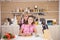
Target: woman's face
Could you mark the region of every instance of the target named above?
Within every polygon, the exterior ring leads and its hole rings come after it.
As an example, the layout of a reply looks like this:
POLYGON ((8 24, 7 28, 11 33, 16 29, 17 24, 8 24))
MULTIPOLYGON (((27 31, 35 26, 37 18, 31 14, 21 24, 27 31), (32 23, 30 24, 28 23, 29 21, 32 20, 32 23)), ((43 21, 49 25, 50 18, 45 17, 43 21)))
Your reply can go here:
POLYGON ((27 20, 28 19, 28 15, 24 15, 24 19, 27 20))
POLYGON ((28 24, 31 24, 33 22, 33 18, 31 17, 29 17, 28 20, 28 24))

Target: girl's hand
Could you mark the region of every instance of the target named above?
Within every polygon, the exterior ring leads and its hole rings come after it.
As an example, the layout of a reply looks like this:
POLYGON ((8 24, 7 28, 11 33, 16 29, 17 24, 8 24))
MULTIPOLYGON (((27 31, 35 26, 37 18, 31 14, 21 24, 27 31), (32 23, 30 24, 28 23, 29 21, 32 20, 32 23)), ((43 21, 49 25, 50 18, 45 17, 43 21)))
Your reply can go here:
POLYGON ((33 36, 30 34, 24 34, 24 32, 22 36, 33 36))

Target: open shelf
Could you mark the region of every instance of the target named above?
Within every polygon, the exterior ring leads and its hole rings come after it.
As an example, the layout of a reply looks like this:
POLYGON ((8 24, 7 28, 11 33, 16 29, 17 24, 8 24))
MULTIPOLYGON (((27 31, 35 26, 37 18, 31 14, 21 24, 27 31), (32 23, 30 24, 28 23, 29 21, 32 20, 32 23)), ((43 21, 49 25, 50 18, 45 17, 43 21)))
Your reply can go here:
MULTIPOLYGON (((33 14, 44 15, 44 12, 30 12, 30 14, 33 14)), ((10 12, 13 14, 17 15, 24 14, 24 12, 10 12)))

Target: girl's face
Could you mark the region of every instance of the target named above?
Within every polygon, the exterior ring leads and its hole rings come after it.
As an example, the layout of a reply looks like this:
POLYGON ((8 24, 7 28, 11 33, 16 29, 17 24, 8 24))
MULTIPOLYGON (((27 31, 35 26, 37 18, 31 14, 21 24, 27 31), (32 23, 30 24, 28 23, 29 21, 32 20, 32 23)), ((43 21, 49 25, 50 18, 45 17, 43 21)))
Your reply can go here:
POLYGON ((32 24, 33 20, 32 16, 31 18, 30 16, 28 19, 28 24, 32 24))

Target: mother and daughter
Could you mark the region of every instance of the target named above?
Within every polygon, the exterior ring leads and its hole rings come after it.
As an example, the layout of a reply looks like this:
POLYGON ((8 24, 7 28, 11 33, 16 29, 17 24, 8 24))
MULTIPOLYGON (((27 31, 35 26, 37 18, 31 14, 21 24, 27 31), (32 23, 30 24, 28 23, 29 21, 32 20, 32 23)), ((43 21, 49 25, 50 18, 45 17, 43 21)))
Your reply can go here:
POLYGON ((36 27, 34 23, 34 16, 30 15, 29 16, 26 14, 25 13, 23 22, 21 26, 19 35, 24 36, 31 36, 34 32, 36 35, 37 32, 36 27))

